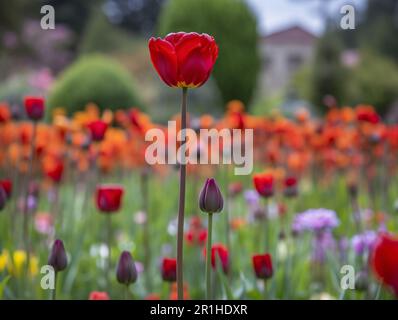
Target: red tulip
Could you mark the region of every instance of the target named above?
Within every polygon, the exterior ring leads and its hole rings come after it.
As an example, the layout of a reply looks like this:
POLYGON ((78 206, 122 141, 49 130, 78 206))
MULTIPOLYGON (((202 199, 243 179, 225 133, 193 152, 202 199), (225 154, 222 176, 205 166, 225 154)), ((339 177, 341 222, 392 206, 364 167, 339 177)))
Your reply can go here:
POLYGON ((297 196, 297 179, 294 177, 287 177, 284 181, 284 193, 286 197, 293 197, 297 196))
MULTIPOLYGON (((228 273, 229 269, 229 263, 230 265, 229 258, 229 253, 227 248, 222 244, 214 244, 211 249, 211 263, 214 270, 216 267, 216 253, 217 255, 217 263, 221 262, 222 270, 223 268, 224 273, 228 273)), ((206 258, 206 248, 204 248, 204 255, 206 258)))
POLYGON ((265 173, 262 173, 254 175, 253 180, 256 191, 263 197, 270 197, 273 195, 274 191, 274 179, 273 175, 265 173))
POLYGON ((11 113, 7 104, 0 104, 0 124, 3 123, 5 123, 9 121, 11 117, 11 113))
POLYGON ((271 255, 267 253, 267 254, 254 255, 252 258, 253 266, 255 273, 257 278, 262 279, 268 279, 272 277, 273 273, 273 267, 272 262, 271 255))
POLYGON ((2 187, 6 194, 7 198, 10 198, 12 193, 12 181, 8 179, 3 179, 5 180, 0 180, 0 187, 2 187))
POLYGON ((370 261, 372 269, 381 282, 385 285, 391 288, 396 296, 398 298, 398 238, 387 234, 383 234, 378 239, 372 253, 370 261))
POLYGON ((36 121, 42 119, 44 115, 45 106, 44 103, 44 99, 41 97, 36 97, 28 96, 30 97, 25 97, 24 103, 26 112, 28 117, 32 120, 36 121))
POLYGON ((89 300, 110 300, 110 298, 107 292, 92 291, 89 296, 89 300))
POLYGON ((64 164, 59 160, 53 160, 55 161, 51 161, 49 164, 45 166, 44 171, 44 172, 46 175, 48 177, 53 181, 58 184, 61 180, 63 173, 64 168, 64 164))
POLYGON ((164 39, 158 38, 151 38, 149 41, 149 49, 152 62, 161 79, 168 85, 172 87, 187 88, 192 88, 199 87, 205 83, 208 79, 218 55, 218 47, 213 37, 205 34, 179 32, 168 34, 164 39))
POLYGON ((162 278, 164 281, 171 282, 175 282, 176 280, 176 259, 172 258, 165 258, 167 257, 163 258, 161 268, 162 278))
POLYGON ((98 209, 103 212, 108 213, 114 212, 118 211, 121 205, 121 202, 124 191, 123 187, 119 185, 109 185, 106 184, 97 186, 96 195, 96 200, 98 209))
POLYGON ((101 120, 96 120, 91 122, 87 125, 87 126, 90 131, 92 139, 95 141, 102 141, 104 138, 108 125, 107 123, 101 120))

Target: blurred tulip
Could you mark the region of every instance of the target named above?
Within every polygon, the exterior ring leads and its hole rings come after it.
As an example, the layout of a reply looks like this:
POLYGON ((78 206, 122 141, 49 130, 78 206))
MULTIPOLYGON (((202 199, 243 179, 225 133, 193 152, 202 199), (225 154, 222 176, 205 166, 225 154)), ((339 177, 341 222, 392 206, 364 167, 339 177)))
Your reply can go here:
POLYGON ((120 208, 124 191, 123 187, 119 185, 109 184, 98 185, 96 191, 96 200, 97 206, 100 211, 104 213, 110 213, 118 211, 120 208))
POLYGON ((382 234, 377 241, 370 259, 370 263, 373 271, 379 280, 385 285, 391 288, 398 299, 398 238, 394 236, 387 234, 382 234))
POLYGON ((91 137, 93 141, 101 141, 104 139, 106 131, 107 131, 108 125, 107 123, 101 120, 96 120, 91 122, 87 125, 87 126, 91 134, 91 137))
POLYGON ((259 195, 263 197, 267 198, 272 196, 274 192, 274 178, 272 174, 265 173, 261 173, 253 176, 253 180, 255 188, 259 195))
MULTIPOLYGON (((220 262, 221 262, 221 266, 224 273, 228 273, 230 264, 229 257, 229 253, 227 248, 222 244, 214 244, 211 248, 211 264, 214 270, 216 267, 216 260, 218 264, 220 262)), ((206 257, 206 249, 205 247, 203 252, 205 257, 206 257)))
POLYGON ((58 240, 55 240, 50 254, 48 260, 48 265, 52 266, 56 272, 62 271, 67 267, 68 261, 66 253, 63 242, 61 240, 57 239, 58 240))
POLYGON ((252 258, 253 267, 257 278, 262 279, 268 279, 272 277, 273 273, 273 266, 271 256, 271 255, 267 253, 265 254, 254 255, 252 258))
POLYGON ((44 100, 42 97, 38 97, 28 96, 30 97, 25 97, 24 104, 26 113, 29 119, 36 121, 40 120, 43 118, 45 109, 44 100))
POLYGON ((121 284, 130 285, 128 284, 134 283, 137 279, 137 272, 135 264, 131 255, 129 251, 123 251, 121 255, 120 256, 119 261, 117 267, 116 275, 117 281, 121 284))
POLYGON ((8 179, 2 179, 4 180, 0 180, 0 187, 2 187, 6 194, 7 198, 10 198, 12 193, 12 181, 8 179))
POLYGON ((199 199, 199 206, 202 211, 208 213, 215 213, 220 212, 223 208, 223 198, 218 186, 214 178, 208 178, 205 183, 200 194, 199 199))
POLYGON ((168 258, 166 257, 164 258, 163 258, 161 266, 161 272, 163 281, 171 282, 175 282, 176 280, 176 259, 172 258, 168 258))
POLYGON ((107 292, 93 291, 92 291, 89 296, 89 300, 110 300, 110 298, 107 292))
POLYGON ((297 179, 294 177, 290 177, 292 176, 285 178, 284 183, 284 195, 287 197, 296 197, 298 192, 297 187, 297 179))

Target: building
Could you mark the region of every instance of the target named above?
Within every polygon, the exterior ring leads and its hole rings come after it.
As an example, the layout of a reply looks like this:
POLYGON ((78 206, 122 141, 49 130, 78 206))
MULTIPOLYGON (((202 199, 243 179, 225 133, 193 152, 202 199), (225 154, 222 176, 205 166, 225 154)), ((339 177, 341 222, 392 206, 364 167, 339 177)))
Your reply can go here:
POLYGON ((260 90, 269 93, 276 93, 281 91, 287 87, 292 77, 299 67, 306 63, 310 62, 314 54, 317 37, 311 33, 299 26, 294 26, 270 34, 261 38, 260 43, 260 52, 262 59, 262 69, 260 75, 260 90))

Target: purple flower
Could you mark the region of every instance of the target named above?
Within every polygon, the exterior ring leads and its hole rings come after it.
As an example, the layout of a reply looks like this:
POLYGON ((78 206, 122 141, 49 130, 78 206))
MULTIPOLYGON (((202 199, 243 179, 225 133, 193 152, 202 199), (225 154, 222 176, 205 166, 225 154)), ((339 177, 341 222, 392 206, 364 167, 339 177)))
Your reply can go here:
POLYGON ((315 262, 321 263, 325 262, 326 258, 326 255, 327 251, 335 251, 336 249, 336 242, 330 230, 326 230, 328 231, 321 232, 316 234, 317 235, 313 238, 312 247, 312 260, 315 262))
POLYGON ((333 229, 339 225, 339 219, 338 219, 335 211, 322 208, 317 209, 310 209, 304 212, 297 214, 294 219, 292 228, 294 232, 300 232, 307 231, 320 232, 320 231, 333 229))
POLYGON ((377 233, 374 231, 369 230, 359 234, 355 235, 351 240, 351 244, 354 250, 357 255, 362 255, 363 253, 371 251, 374 245, 377 238, 377 233))
POLYGON ((244 192, 244 196, 245 200, 250 207, 253 208, 257 208, 259 205, 259 201, 260 199, 258 193, 254 190, 248 190, 244 192))

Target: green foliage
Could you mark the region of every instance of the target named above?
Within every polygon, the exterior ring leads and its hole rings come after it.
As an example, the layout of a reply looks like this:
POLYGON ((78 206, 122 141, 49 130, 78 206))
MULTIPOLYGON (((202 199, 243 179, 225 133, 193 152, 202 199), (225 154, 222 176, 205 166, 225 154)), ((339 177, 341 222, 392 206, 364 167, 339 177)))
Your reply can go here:
POLYGON ((319 41, 315 57, 315 60, 310 80, 312 89, 311 92, 311 101, 315 106, 320 107, 323 105, 323 99, 325 95, 333 95, 340 103, 344 98, 347 73, 341 62, 341 44, 339 38, 333 33, 326 33, 319 41))
POLYGON ((384 114, 388 111, 389 106, 398 99, 398 66, 390 60, 373 53, 363 53, 359 65, 354 69, 350 78, 350 81, 346 82, 348 87, 348 102, 351 104, 364 103, 373 105, 377 109, 379 113, 384 114))
POLYGON ((127 51, 130 47, 131 37, 127 33, 110 23, 107 18, 101 10, 93 9, 81 40, 80 49, 80 53, 108 53, 125 49, 127 51))
POLYGON ((159 30, 163 36, 170 32, 176 32, 180 31, 206 33, 213 35, 219 46, 219 57, 216 63, 213 74, 216 83, 221 92, 224 102, 234 99, 241 99, 246 105, 250 101, 257 82, 257 75, 260 63, 257 47, 258 38, 255 18, 243 0, 221 0, 217 1, 211 0, 171 0, 165 7, 160 17, 159 30))
POLYGON ((132 77, 125 71, 121 65, 109 58, 98 55, 90 55, 82 58, 72 65, 59 77, 51 91, 48 101, 50 109, 56 107, 65 107, 68 114, 75 112, 84 108, 86 104, 92 102, 97 104, 101 110, 108 109, 128 108, 136 105, 141 106, 140 101, 134 88, 132 77))

